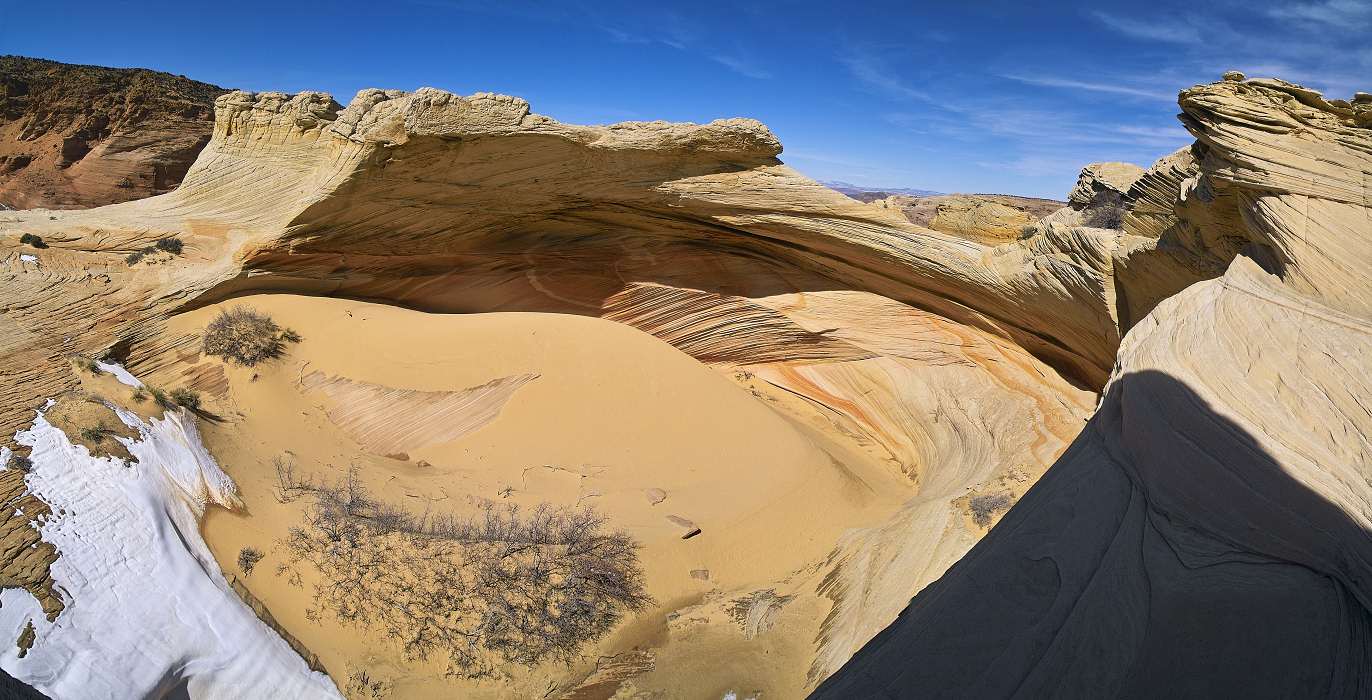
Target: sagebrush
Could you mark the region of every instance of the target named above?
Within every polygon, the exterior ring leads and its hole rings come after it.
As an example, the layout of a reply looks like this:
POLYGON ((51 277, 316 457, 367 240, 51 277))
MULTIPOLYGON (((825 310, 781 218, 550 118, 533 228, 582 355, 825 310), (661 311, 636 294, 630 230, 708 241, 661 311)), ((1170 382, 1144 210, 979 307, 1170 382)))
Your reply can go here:
POLYGON ((154 255, 158 252, 158 248, 153 246, 148 246, 129 254, 126 258, 126 264, 130 266, 136 265, 139 262, 145 257, 150 255, 154 255))
POLYGON ((971 498, 969 504, 974 521, 982 527, 988 526, 996 513, 1009 509, 1012 503, 1012 495, 1007 492, 993 494, 981 495, 971 498))
POLYGON ((499 674, 502 662, 533 666, 548 660, 571 664, 583 646, 606 635, 626 614, 644 609, 652 601, 644 590, 636 543, 625 532, 606 532, 604 518, 591 509, 558 508, 545 504, 529 511, 487 503, 475 519, 460 519, 450 515, 416 514, 370 497, 353 471, 336 484, 298 477, 291 462, 277 461, 279 498, 289 501, 306 495, 312 500, 299 527, 293 528, 283 545, 289 561, 277 570, 299 581, 294 565, 309 564, 321 574, 314 589, 314 615, 327 611, 345 623, 374 628, 400 644, 407 658, 422 660, 434 653, 446 654, 451 672, 471 678, 499 674))
POLYGON ((200 408, 201 402, 199 394, 191 389, 185 388, 177 388, 172 391, 170 395, 171 400, 176 404, 185 407, 194 411, 200 408))
POLYGON ((1083 224, 1088 227, 1108 229, 1121 229, 1126 211, 1125 206, 1121 203, 1112 202, 1103 204, 1088 210, 1083 218, 1083 224))
POLYGON ((240 550, 237 560, 238 565, 245 574, 250 575, 258 562, 259 562, 266 556, 263 552, 255 547, 245 546, 240 550))
POLYGON ((203 349, 206 354, 219 356, 244 366, 252 366, 282 354, 285 342, 299 342, 299 336, 288 329, 284 331, 267 315, 247 307, 237 307, 232 309, 224 310, 210 322, 203 335, 203 349))

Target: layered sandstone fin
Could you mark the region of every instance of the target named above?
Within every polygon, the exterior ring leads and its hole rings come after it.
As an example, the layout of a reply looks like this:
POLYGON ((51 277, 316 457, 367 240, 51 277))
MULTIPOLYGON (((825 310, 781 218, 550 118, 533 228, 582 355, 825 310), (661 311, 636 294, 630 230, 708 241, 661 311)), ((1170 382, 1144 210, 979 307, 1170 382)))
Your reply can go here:
POLYGON ((1372 392, 1372 309, 1368 305, 1372 210, 1365 174, 1372 170, 1372 134, 1357 113, 1288 82, 1230 80, 1182 92, 1183 123, 1198 138, 1195 148, 1163 160, 1134 191, 1137 204, 1125 227, 1154 238, 1173 237, 1174 250, 1241 237, 1236 257, 1219 279, 1198 282, 1160 302, 1128 332, 1098 412, 1060 460, 994 530, 943 577, 916 595, 902 615, 815 692, 815 697, 1192 697, 1217 693, 1261 697, 1366 697, 1372 690, 1372 461, 1372 417, 1365 398, 1372 392), (1159 185, 1181 181, 1170 214, 1159 185))

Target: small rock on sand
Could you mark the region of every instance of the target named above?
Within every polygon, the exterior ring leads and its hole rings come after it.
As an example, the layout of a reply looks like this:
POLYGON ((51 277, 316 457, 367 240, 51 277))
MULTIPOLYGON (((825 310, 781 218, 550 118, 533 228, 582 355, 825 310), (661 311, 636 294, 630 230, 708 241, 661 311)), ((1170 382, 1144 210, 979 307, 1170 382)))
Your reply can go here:
POLYGON ((681 539, 688 539, 701 533, 701 529, 688 519, 674 515, 667 515, 667 520, 681 529, 681 539))

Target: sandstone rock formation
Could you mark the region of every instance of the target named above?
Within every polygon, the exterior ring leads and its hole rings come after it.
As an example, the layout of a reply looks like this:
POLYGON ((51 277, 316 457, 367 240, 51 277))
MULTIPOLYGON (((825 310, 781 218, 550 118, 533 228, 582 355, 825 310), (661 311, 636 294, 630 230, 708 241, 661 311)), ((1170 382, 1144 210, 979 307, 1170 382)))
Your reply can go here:
POLYGON ((899 211, 914 224, 991 245, 1015 240, 1028 227, 1064 207, 1066 203, 1053 200, 990 194, 954 194, 922 196, 893 195, 870 202, 875 206, 899 211))
MULTIPOLYGON (((77 385, 66 356, 110 354, 156 384, 193 386, 216 396, 225 386, 222 370, 197 358, 195 336, 167 332, 167 318, 181 311, 258 290, 373 298, 432 312, 538 311, 600 316, 649 332, 738 381, 791 419, 832 436, 836 464, 872 463, 903 483, 905 504, 883 524, 856 531, 787 581, 758 581, 796 599, 790 611, 835 606, 830 614, 796 619, 820 647, 787 646, 786 665, 809 669, 777 681, 780 694, 793 694, 832 671, 893 616, 903 600, 955 560, 985 529, 964 514, 968 489, 1022 492, 1076 433, 1090 408, 1090 388, 1106 380, 1118 340, 1109 300, 1112 293, 1099 259, 1057 251, 1046 237, 993 248, 911 225, 899 214, 864 205, 806 179, 775 160, 781 146, 764 126, 744 118, 691 126, 652 122, 580 128, 533 114, 521 99, 485 94, 464 98, 425 88, 409 94, 368 89, 343 109, 324 94, 231 93, 217 99, 215 135, 178 190, 159 197, 81 212, 17 212, 4 215, 6 309, 3 420, 7 432, 27 424, 43 401, 77 385), (126 264, 124 256, 167 236, 184 241, 184 254, 161 263, 126 264), (23 233, 41 236, 49 247, 29 253, 17 242, 23 233)), ((722 607, 694 616, 733 626, 722 607)), ((693 655, 688 646, 665 666, 684 668, 693 655)), ((362 419, 357 429, 380 435, 362 419)))
MULTIPOLYGON (((335 451, 349 459, 416 448, 494 429, 549 377, 511 369, 434 391, 298 365, 258 377, 203 356, 192 319, 242 295, 280 292, 371 300, 422 312, 547 312, 644 332, 676 348, 654 362, 681 364, 683 352, 762 402, 772 438, 805 457, 795 493, 814 483, 832 484, 832 504, 873 506, 823 543, 813 531, 775 548, 805 555, 762 577, 672 559, 683 585, 709 586, 690 599, 663 600, 657 626, 597 646, 602 663, 512 680, 520 690, 554 696, 669 691, 686 678, 703 693, 761 690, 796 697, 841 669, 819 692, 836 696, 1043 689, 1116 691, 1130 672, 1163 682, 1164 651, 1194 651, 1161 631, 1185 628, 1172 594, 1214 601, 1215 629, 1247 640, 1237 620, 1257 620, 1285 601, 1316 622, 1289 663, 1361 658, 1366 608, 1367 449, 1365 280, 1367 133, 1356 110, 1279 81, 1228 82, 1185 91, 1181 104, 1198 143, 1143 172, 1090 167, 1068 207, 994 245, 912 224, 902 212, 845 198, 781 164, 778 140, 758 121, 731 118, 703 125, 633 122, 593 128, 557 123, 512 96, 362 90, 345 109, 323 93, 229 93, 216 99, 214 136, 176 191, 88 211, 0 213, 0 425, 7 436, 35 421, 34 410, 83 383, 68 357, 113 357, 152 383, 201 389, 218 421, 207 428, 211 451, 239 441, 235 424, 292 433, 337 429, 350 444, 335 451), (290 408, 270 424, 240 411, 250 390, 290 408), (183 254, 129 264, 124 256, 171 236, 185 243, 183 254), (1298 563, 1268 583, 1252 571, 1273 560, 1298 563), (1137 642, 1114 659, 1092 656, 1116 636, 1137 642), (1139 587, 1145 570, 1178 582, 1172 592, 1139 587), (1334 504, 1321 512, 1279 476, 1334 504), (1133 606, 1123 633, 1108 605, 1133 606), (1098 614, 1065 622, 1076 600, 1098 614), (1220 603, 1236 589, 1259 591, 1227 608, 1220 603), (922 589, 914 607, 869 644, 922 589), (1335 629, 1337 603, 1354 621, 1335 629), (1102 408, 1081 431, 1107 381, 1102 408), (42 250, 20 242, 23 234, 42 237, 42 250), (1081 593, 1128 598, 1095 604, 1081 593), (1075 645, 1046 650, 1057 633, 1075 645), (1104 208, 1120 217, 1085 220, 1104 208)), ((627 499, 677 546, 712 547, 732 531, 767 532, 757 519, 720 528, 682 486, 654 474, 627 499), (701 532, 684 541, 665 518, 675 514, 701 532), (672 494, 665 502, 643 498, 649 487, 672 494)), ((533 465, 533 479, 566 480, 575 499, 605 497, 595 465, 533 465)), ((277 306, 318 324, 307 337, 343 325, 341 308, 277 306)), ((722 501, 766 492, 722 483, 711 485, 722 501)), ((322 637, 281 614, 275 622, 300 641, 322 637)), ((1341 691, 1360 671, 1346 663, 1325 676, 1341 691)), ((235 468, 264 488, 260 454, 235 468)), ((472 697, 509 695, 508 687, 463 686, 472 697)), ((407 479, 424 467, 401 464, 391 476, 407 479)), ((809 521, 788 510, 785 521, 800 530, 809 521)), ((335 663, 327 670, 341 686, 348 671, 335 663)), ((42 573, 22 584, 46 592, 42 573)))
POLYGON ((16 56, 0 56, 0 209, 90 207, 136 199, 174 190, 209 138, 212 127, 214 97, 226 91, 215 86, 164 73, 140 69, 118 69, 73 65, 16 56))
POLYGON ((1366 697, 1372 687, 1372 494, 1368 410, 1372 343, 1367 271, 1372 252, 1372 203, 1365 175, 1372 170, 1372 134, 1348 105, 1287 82, 1234 79, 1181 92, 1182 121, 1197 139, 1195 146, 1164 159, 1139 181, 1108 187, 1133 205, 1124 232, 1155 239, 1166 256, 1141 261, 1166 267, 1187 256, 1232 257, 1221 276, 1176 291, 1132 324, 1096 415, 1070 448, 995 530, 945 575, 914 598, 898 620, 820 688, 814 697, 1195 697, 1220 694, 1254 697, 1366 697))

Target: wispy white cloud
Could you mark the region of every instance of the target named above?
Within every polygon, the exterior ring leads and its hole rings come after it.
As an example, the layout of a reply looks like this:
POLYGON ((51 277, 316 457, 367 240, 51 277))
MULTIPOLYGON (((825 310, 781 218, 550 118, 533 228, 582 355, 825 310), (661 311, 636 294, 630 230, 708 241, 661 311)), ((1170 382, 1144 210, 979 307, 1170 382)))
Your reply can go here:
POLYGON ((1122 125, 1113 127, 1113 131, 1121 142, 1128 143, 1147 148, 1164 149, 1169 151, 1177 149, 1192 142, 1193 138, 1189 132, 1179 126, 1166 127, 1122 125))
POLYGON ((896 76, 882 60, 864 49, 855 49, 840 57, 840 61, 855 79, 868 88, 899 100, 916 100, 933 103, 939 103, 928 92, 912 87, 896 76))
POLYGON ((610 36, 612 40, 618 43, 629 44, 653 44, 655 40, 649 37, 625 31, 614 27, 606 26, 602 26, 600 29, 610 36))
POLYGON ((1048 76, 1040 76, 1005 74, 1001 77, 1031 85, 1114 94, 1171 102, 1176 102, 1177 94, 1111 83, 1100 83, 1048 76))
POLYGON ((598 27, 616 43, 638 45, 659 45, 682 51, 691 52, 747 78, 761 80, 774 78, 773 74, 757 62, 738 51, 727 52, 711 46, 709 41, 700 41, 700 33, 688 22, 673 12, 652 16, 652 21, 644 23, 645 28, 635 31, 608 24, 598 27))
POLYGON ((1321 2, 1295 3, 1271 7, 1265 13, 1271 17, 1281 20, 1291 20, 1318 24, 1335 30, 1350 31, 1364 29, 1372 25, 1372 3, 1365 0, 1325 0, 1321 2))
POLYGON ((706 55, 709 59, 745 77, 762 80, 773 78, 771 73, 750 61, 736 56, 715 53, 706 55))
POLYGON ((979 161, 976 165, 989 170, 1001 170, 1013 172, 1028 177, 1061 177, 1080 172, 1087 163, 1077 158, 1070 156, 1039 154, 1033 154, 1014 157, 1003 161, 979 161))
POLYGON ((1171 18, 1155 20, 1141 20, 1098 11, 1094 11, 1090 13, 1095 19, 1121 34, 1137 39, 1182 44, 1199 44, 1202 40, 1202 34, 1195 24, 1187 19, 1171 18))

